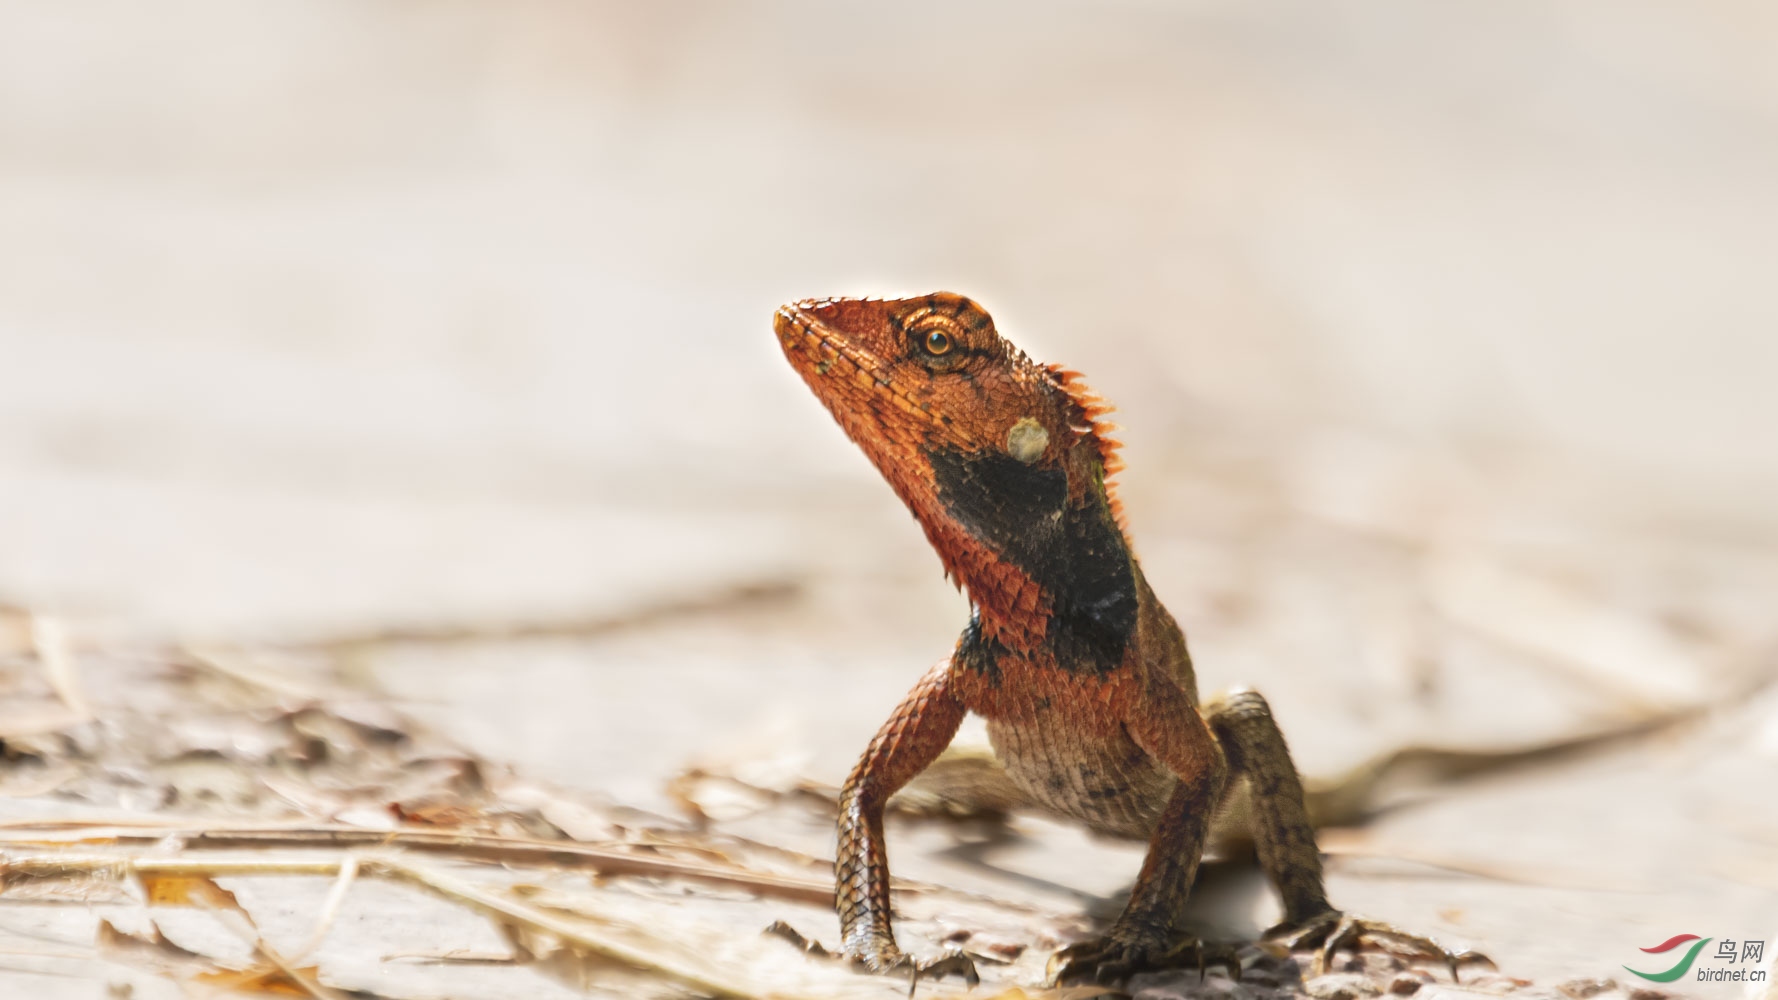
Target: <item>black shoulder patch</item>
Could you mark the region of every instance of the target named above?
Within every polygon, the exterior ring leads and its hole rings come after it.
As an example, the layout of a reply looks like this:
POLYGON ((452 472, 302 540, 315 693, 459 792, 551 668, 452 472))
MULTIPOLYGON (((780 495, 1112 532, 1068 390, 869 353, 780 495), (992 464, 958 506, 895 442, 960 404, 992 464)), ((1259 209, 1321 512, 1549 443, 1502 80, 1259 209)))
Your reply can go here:
POLYGON ((1066 473, 1062 469, 1024 463, 1002 452, 968 453, 940 448, 928 452, 939 498, 950 515, 976 537, 1037 582, 1051 599, 1054 615, 1047 638, 1061 667, 1103 673, 1119 665, 1136 624, 1138 600, 1129 551, 1101 489, 1089 490, 1084 505, 1071 507, 1066 473))
POLYGON ((1002 645, 982 635, 979 608, 972 607, 970 619, 959 639, 955 656, 955 663, 965 669, 984 676, 991 685, 997 686, 1000 682, 999 657, 1007 652, 1002 645))

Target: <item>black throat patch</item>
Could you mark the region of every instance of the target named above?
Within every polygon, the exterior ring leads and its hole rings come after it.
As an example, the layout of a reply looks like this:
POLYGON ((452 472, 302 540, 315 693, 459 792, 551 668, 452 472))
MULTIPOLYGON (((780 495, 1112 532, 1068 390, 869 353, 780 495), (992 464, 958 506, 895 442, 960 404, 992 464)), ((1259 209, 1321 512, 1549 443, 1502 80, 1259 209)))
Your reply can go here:
MULTIPOLYGON (((926 454, 934 471, 938 497, 949 516, 1002 557, 1034 580, 1050 599, 1053 612, 1045 640, 1061 669, 1102 674, 1118 667, 1137 623, 1138 597, 1129 552, 1101 487, 1089 488, 1082 503, 1071 506, 1066 472, 1060 468, 1024 463, 1003 452, 968 453, 935 448, 926 454)), ((980 643, 986 643, 973 621, 971 631, 980 643)))

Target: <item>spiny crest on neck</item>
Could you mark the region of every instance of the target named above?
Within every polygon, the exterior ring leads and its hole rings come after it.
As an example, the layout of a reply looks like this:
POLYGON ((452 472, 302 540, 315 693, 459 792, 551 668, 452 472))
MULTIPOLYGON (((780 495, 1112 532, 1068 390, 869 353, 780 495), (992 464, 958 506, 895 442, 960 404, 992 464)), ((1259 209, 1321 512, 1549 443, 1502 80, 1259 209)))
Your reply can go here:
POLYGON ((1109 507, 1120 531, 1127 529, 1124 512, 1114 486, 1114 476, 1125 467, 1121 454, 1122 441, 1110 435, 1121 429, 1118 425, 1103 418, 1114 411, 1115 407, 1087 386, 1081 373, 1057 364, 1049 364, 1041 367, 1067 397, 1071 410, 1070 428, 1083 438, 1090 438, 1097 450, 1102 470, 1103 487, 1109 507))

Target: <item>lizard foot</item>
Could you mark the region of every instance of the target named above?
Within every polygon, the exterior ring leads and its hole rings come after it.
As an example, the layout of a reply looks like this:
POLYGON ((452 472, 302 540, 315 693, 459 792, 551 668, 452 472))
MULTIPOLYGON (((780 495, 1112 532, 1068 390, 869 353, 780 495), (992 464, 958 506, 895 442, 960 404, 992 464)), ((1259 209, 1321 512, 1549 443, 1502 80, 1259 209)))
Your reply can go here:
POLYGON ((786 940, 812 957, 849 962, 855 967, 876 974, 906 973, 909 977, 909 993, 911 997, 919 981, 951 975, 959 976, 970 987, 979 984, 980 978, 972 958, 961 950, 951 950, 934 959, 918 960, 901 951, 889 937, 873 936, 861 941, 848 941, 837 954, 816 941, 805 936, 783 921, 774 921, 762 933, 786 940))
POLYGON ((1120 982, 1139 972, 1169 969, 1196 968, 1202 979, 1212 965, 1223 967, 1235 981, 1240 979, 1241 965, 1236 946, 1228 943, 1202 941, 1194 937, 1167 932, 1119 930, 1115 925, 1106 936, 1064 948, 1050 958, 1046 971, 1048 988, 1081 981, 1107 985, 1120 982))
POLYGON ((1385 922, 1370 920, 1334 910, 1329 910, 1298 924, 1281 924, 1266 933, 1265 940, 1296 950, 1316 948, 1311 975, 1318 976, 1325 973, 1335 953, 1343 949, 1355 951, 1367 943, 1400 955, 1441 961, 1448 968, 1454 981, 1459 980, 1459 967, 1465 964, 1483 964, 1495 969, 1494 963, 1483 954, 1470 950, 1452 951, 1432 938, 1403 930, 1385 922))

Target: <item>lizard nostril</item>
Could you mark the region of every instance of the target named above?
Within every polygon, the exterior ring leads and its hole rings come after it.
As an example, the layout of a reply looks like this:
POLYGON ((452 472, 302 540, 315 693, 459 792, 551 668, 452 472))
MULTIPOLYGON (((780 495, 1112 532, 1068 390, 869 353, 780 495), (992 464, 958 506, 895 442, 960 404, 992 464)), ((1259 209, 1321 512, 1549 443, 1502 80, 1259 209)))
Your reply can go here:
POLYGON ((788 307, 781 307, 774 315, 773 325, 775 333, 782 341, 789 342, 801 328, 795 316, 788 307))

